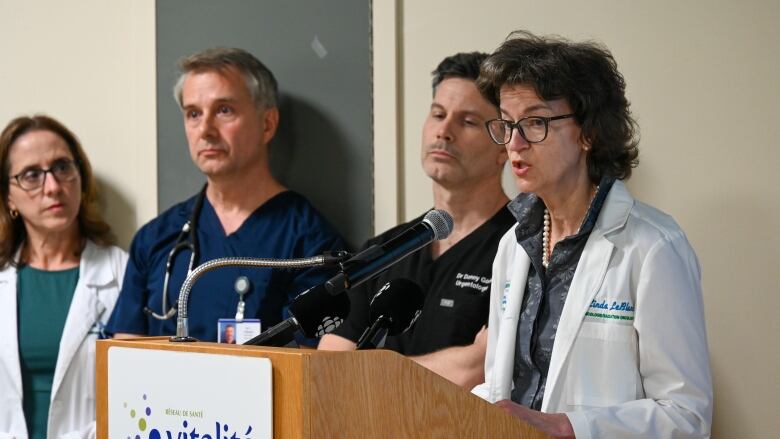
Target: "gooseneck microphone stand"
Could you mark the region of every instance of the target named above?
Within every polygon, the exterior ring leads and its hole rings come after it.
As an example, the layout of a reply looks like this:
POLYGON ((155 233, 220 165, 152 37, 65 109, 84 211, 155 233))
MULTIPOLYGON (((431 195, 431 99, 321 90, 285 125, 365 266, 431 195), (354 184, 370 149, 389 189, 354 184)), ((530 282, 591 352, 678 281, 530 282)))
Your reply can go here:
POLYGON ((195 268, 187 277, 181 287, 178 302, 178 311, 176 335, 170 338, 170 342, 193 342, 198 340, 188 335, 188 301, 191 290, 196 281, 203 275, 208 272, 219 268, 228 267, 273 268, 294 269, 337 265, 341 262, 350 258, 351 254, 342 251, 307 258, 289 259, 253 258, 232 257, 215 259, 204 263, 195 268))

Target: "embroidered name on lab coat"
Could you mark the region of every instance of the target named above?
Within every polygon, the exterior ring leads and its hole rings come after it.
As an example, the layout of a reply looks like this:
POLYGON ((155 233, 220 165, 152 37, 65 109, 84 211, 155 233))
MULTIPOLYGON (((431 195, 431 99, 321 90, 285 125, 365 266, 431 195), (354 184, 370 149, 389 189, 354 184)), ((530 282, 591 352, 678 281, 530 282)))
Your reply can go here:
POLYGON ((632 321, 634 318, 634 312, 635 308, 630 301, 609 301, 602 299, 601 301, 593 300, 590 305, 589 309, 586 313, 586 316, 601 319, 623 320, 632 321))

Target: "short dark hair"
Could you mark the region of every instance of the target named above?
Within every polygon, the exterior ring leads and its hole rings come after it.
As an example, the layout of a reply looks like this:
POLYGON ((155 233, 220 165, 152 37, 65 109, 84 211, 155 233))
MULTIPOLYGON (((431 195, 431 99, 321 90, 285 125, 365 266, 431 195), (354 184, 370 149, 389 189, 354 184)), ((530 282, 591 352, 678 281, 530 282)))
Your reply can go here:
POLYGON ((434 94, 437 88, 442 81, 448 78, 461 78, 476 81, 480 72, 480 64, 488 57, 488 53, 476 52, 458 53, 443 59, 432 73, 432 86, 434 94))
POLYGON ((78 139, 70 130, 57 120, 46 115, 19 116, 6 125, 0 136, 0 269, 16 263, 13 258, 26 239, 26 231, 21 216, 14 218, 10 215, 10 210, 7 202, 9 191, 10 170, 9 153, 12 146, 21 136, 34 131, 49 131, 61 137, 67 145, 80 172, 82 197, 77 218, 80 232, 83 236, 100 245, 110 245, 115 241, 109 226, 103 219, 99 209, 97 185, 95 181, 90 163, 78 139))
POLYGON ((618 70, 616 62, 609 50, 601 44, 594 42, 572 42, 560 37, 538 36, 526 31, 515 31, 509 35, 502 45, 482 63, 480 77, 477 84, 484 96, 496 105, 500 105, 500 89, 506 85, 526 85, 534 88, 539 97, 545 100, 565 99, 571 107, 582 132, 582 140, 591 146, 587 159, 589 178, 594 184, 598 184, 604 175, 628 180, 634 167, 638 166, 638 127, 629 110, 630 105, 625 95, 625 80, 618 70))
POLYGON ((187 75, 192 72, 213 71, 222 72, 231 67, 236 69, 244 76, 247 87, 258 109, 277 107, 279 99, 278 84, 272 72, 263 63, 250 53, 242 49, 217 47, 201 51, 179 60, 180 75, 174 87, 174 97, 181 108, 182 104, 182 88, 187 75))

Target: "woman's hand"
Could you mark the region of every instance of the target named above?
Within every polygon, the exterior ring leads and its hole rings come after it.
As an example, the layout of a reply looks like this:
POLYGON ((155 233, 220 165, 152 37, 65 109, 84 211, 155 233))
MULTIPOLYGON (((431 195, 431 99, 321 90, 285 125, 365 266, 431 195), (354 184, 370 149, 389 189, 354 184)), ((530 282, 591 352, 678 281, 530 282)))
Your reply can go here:
POLYGON ((543 413, 526 407, 509 400, 496 401, 496 405, 500 407, 512 415, 526 422, 541 431, 555 438, 575 438, 573 428, 567 416, 562 413, 543 413))

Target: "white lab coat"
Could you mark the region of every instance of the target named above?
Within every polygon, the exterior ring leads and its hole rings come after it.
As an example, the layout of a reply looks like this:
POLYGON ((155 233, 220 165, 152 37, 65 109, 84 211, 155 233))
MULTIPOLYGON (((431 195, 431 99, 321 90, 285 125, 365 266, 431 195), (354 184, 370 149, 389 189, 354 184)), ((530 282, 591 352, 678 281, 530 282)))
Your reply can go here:
MULTIPOLYGON (((99 322, 106 324, 118 296, 127 260, 127 253, 116 247, 102 247, 88 241, 81 257, 78 281, 64 326, 52 386, 51 402, 48 420, 48 438, 86 438, 95 436, 95 342, 98 336, 99 322)), ((15 268, 9 267, 0 272, 0 333, 3 339, 0 349, 0 439, 10 438, 25 439, 28 435, 22 405, 22 387, 17 330, 17 272, 15 268)))
MULTIPOLYGON (((556 333, 541 410, 550 413, 566 412, 577 438, 680 438, 709 436, 712 416, 712 387, 704 320, 698 261, 683 232, 670 216, 633 199, 622 182, 616 181, 610 191, 584 249, 569 290, 556 333)), ((485 363, 485 382, 474 389, 474 393, 491 402, 511 398, 518 319, 530 264, 527 254, 517 242, 514 227, 501 239, 493 267, 487 353, 485 363)))

